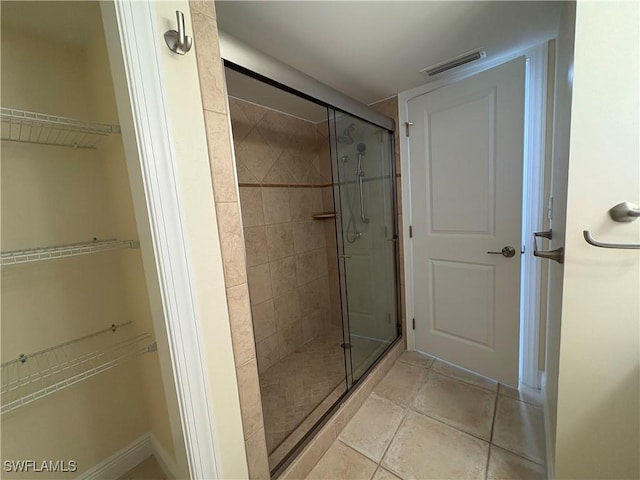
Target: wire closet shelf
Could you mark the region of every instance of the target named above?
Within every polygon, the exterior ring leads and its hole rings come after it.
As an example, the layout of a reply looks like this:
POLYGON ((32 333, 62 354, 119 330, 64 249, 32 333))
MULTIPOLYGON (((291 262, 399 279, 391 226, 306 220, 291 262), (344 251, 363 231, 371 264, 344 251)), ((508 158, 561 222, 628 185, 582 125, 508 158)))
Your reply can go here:
POLYGON ((140 244, 137 240, 126 240, 108 239, 106 240, 95 240, 90 242, 86 242, 57 246, 27 249, 3 252, 0 255, 0 265, 4 266, 41 261, 96 253, 128 248, 139 248, 140 244))
POLYGON ((65 146, 80 149, 95 149, 103 138, 112 134, 120 134, 120 127, 116 125, 88 122, 70 118, 4 107, 0 107, 1 131, 1 140, 48 145, 65 146))
POLYGON ((82 337, 27 355, 21 354, 18 358, 1 364, 1 415, 9 412, 117 366, 143 354, 156 351, 157 346, 150 334, 132 332, 131 320, 82 337))

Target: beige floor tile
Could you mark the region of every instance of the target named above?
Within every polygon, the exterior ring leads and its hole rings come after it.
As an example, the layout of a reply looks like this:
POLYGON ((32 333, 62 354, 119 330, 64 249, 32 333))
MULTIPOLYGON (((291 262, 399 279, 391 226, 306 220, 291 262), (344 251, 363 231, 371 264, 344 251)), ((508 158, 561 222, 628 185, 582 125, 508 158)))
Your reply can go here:
POLYGON ((419 391, 413 403, 413 408, 419 411, 444 422, 456 428, 488 441, 490 440, 493 417, 496 398, 496 394, 449 377, 431 373, 427 382, 419 391))
POLYGON ((340 434, 340 439, 351 447, 375 461, 379 462, 404 416, 406 410, 400 406, 384 398, 371 394, 354 417, 340 434))
POLYGON ((416 412, 410 411, 407 415, 384 457, 381 465, 402 478, 409 479, 484 479, 489 444, 416 412))
POLYGON ((167 478, 153 455, 152 455, 122 476, 119 480, 166 480, 167 478))
POLYGON ((402 405, 410 405, 419 389, 426 381, 428 373, 425 369, 411 365, 400 363, 396 363, 387 374, 374 389, 375 393, 402 405))
POLYGON ((413 365, 425 368, 429 368, 433 364, 434 358, 416 351, 406 351, 399 357, 398 361, 404 363, 413 365))
POLYGON ((498 401, 492 443, 498 446, 523 456, 537 463, 544 464, 544 443, 543 414, 540 408, 503 396, 499 396, 498 401))
POLYGON ((464 369, 447 363, 440 360, 435 360, 431 369, 436 372, 479 387, 492 391, 497 391, 497 382, 488 378, 486 378, 464 369))
POLYGON ((381 467, 379 467, 372 479, 373 480, 400 480, 398 477, 391 473, 381 467))
POLYGON ((546 475, 545 468, 541 465, 529 461, 519 456, 506 451, 498 447, 492 446, 490 455, 487 480, 546 480, 546 475))
POLYGON ((516 389, 503 384, 499 384, 499 394, 537 406, 541 406, 541 399, 539 393, 528 389, 524 387, 520 389, 516 389))
POLYGON ((329 449, 316 465, 307 477, 307 479, 346 480, 369 480, 376 469, 376 464, 364 456, 339 441, 335 441, 329 449))

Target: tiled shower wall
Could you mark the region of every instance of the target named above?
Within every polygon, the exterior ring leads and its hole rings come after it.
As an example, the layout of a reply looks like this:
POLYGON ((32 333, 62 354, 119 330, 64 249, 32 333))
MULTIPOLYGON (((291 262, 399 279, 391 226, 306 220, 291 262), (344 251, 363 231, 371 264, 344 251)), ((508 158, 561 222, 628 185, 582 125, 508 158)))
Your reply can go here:
MULTIPOLYGON (((190 0, 190 5, 197 62, 205 117, 217 218, 227 291, 227 299, 234 353, 249 475, 251 479, 270 479, 266 445, 251 311, 250 307, 242 221, 239 214, 240 203, 237 196, 236 167, 240 178, 243 174, 242 168, 234 163, 231 150, 225 82, 219 48, 214 2, 205 0, 190 0)), ((288 478, 303 478, 324 451, 361 404, 365 395, 390 367, 403 346, 399 345, 381 363, 358 388, 350 399, 307 447, 292 467, 294 471, 288 478)), ((333 222, 327 220, 324 224, 327 253, 329 285, 337 285, 336 261, 330 257, 336 254, 333 222)), ((316 138, 323 147, 318 150, 318 171, 323 172, 321 178, 330 179, 329 166, 328 143, 320 140, 328 135, 325 125, 319 123, 316 127, 316 138)), ((397 119, 397 99, 393 98, 371 106, 375 109, 397 119)), ((332 322, 340 322, 339 293, 330 287, 332 322)), ((332 211, 331 187, 321 187, 324 211, 332 211)), ((396 134, 396 161, 399 169, 398 139, 396 134)), ((401 303, 404 312, 404 299, 401 303)))
POLYGON ((328 326, 339 321, 339 291, 335 247, 335 228, 332 220, 313 220, 313 214, 334 210, 331 192, 331 172, 326 123, 316 124, 231 97, 229 102, 235 148, 249 283, 258 365, 260 373, 325 331, 328 326))

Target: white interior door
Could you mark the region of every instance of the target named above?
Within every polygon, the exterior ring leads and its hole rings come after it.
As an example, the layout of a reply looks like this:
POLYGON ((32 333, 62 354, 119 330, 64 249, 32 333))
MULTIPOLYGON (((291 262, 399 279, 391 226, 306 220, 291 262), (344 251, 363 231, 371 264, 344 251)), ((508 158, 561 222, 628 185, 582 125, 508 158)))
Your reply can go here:
POLYGON ((518 385, 522 194, 525 58, 521 57, 512 61, 410 100, 408 105, 409 121, 414 123, 410 138, 410 169, 414 264, 415 348, 513 386, 518 385), (510 246, 512 256, 488 253, 501 251, 510 246))

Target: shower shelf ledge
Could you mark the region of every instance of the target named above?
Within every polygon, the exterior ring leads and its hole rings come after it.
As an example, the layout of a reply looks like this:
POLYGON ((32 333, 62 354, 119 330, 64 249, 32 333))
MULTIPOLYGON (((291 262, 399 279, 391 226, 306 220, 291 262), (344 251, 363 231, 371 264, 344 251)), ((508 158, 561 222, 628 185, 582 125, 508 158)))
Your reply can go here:
POLYGON ((27 111, 12 108, 0 107, 1 135, 1 140, 38 144, 71 147, 77 149, 95 149, 104 137, 121 132, 120 127, 116 125, 82 121, 66 117, 27 111))
POLYGON ((21 354, 18 358, 1 364, 1 374, 2 382, 0 390, 2 402, 0 412, 4 414, 115 367, 143 354, 157 351, 157 345, 150 334, 132 332, 132 321, 119 324, 114 324, 105 329, 49 348, 27 355, 21 354))
POLYGON ((107 240, 96 240, 89 242, 80 243, 49 247, 36 248, 2 252, 0 255, 0 265, 4 266, 35 262, 96 253, 128 248, 139 248, 141 244, 136 240, 123 240, 109 239, 107 240))
POLYGON ((333 212, 322 212, 324 213, 320 213, 312 215, 312 219, 316 220, 320 220, 331 219, 335 218, 335 213, 333 212))

